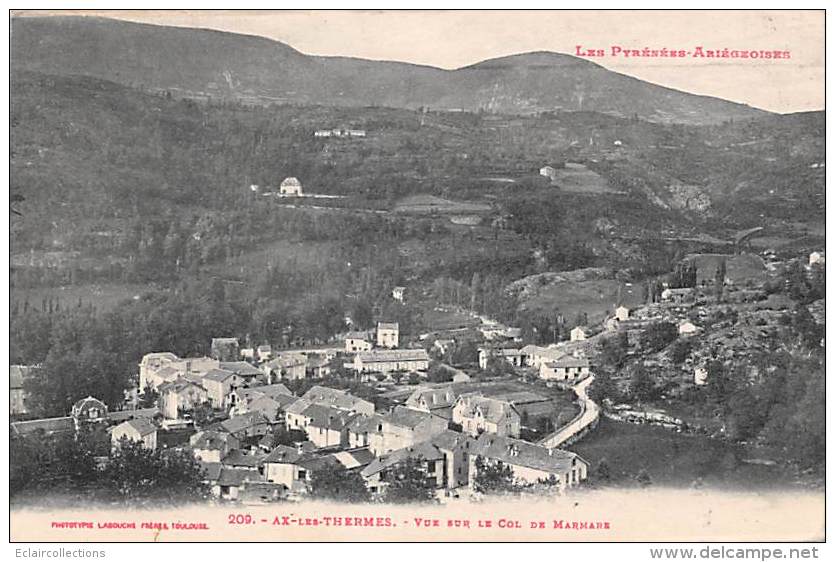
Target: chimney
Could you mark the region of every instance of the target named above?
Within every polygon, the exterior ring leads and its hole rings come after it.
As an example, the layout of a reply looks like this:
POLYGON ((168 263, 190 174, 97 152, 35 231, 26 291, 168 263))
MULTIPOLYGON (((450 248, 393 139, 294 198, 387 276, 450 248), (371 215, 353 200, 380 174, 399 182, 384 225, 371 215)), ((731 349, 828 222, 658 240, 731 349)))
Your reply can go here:
POLYGON ((299 455, 303 454, 303 442, 297 442, 296 447, 297 452, 299 455))

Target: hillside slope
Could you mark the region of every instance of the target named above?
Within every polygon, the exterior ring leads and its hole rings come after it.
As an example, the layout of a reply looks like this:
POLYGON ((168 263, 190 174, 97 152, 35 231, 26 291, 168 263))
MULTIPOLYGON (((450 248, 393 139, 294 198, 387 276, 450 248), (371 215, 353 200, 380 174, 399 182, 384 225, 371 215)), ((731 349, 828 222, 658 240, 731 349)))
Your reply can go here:
POLYGON ((623 117, 636 116, 653 122, 703 124, 760 116, 766 112, 719 99, 685 93, 612 72, 588 60, 555 53, 531 53, 490 60, 453 71, 396 62, 381 62, 341 57, 317 57, 305 55, 282 43, 259 37, 207 30, 158 26, 87 17, 14 18, 11 23, 11 67, 61 75, 87 75, 147 89, 180 91, 188 95, 259 102, 315 103, 333 105, 478 110, 511 113, 530 113, 553 110, 596 111, 623 117))

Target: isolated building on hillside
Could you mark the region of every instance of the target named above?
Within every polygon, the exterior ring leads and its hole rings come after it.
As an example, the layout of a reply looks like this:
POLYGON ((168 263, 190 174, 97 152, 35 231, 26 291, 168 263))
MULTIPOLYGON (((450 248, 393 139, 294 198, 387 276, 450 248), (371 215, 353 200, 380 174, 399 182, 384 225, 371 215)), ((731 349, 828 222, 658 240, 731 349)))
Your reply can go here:
POLYGON ((288 177, 280 183, 279 192, 280 195, 291 196, 302 196, 302 185, 300 181, 295 177, 288 177))
POLYGON ((615 317, 619 321, 625 321, 629 319, 630 313, 630 309, 625 306, 621 305, 615 309, 615 317))
POLYGON ((157 443, 157 428, 153 423, 145 419, 139 419, 126 421, 112 428, 111 433, 111 442, 113 448, 118 448, 121 444, 123 439, 139 443, 145 448, 151 450, 156 449, 157 443))
POLYGON ((816 251, 809 254, 809 266, 817 265, 821 265, 825 264, 825 252, 821 251, 816 251))
POLYGON ((552 181, 556 180, 557 171, 555 168, 549 165, 547 165, 540 168, 539 172, 540 176, 547 178, 552 181))
POLYGON ((392 348, 397 348, 399 345, 399 323, 391 323, 379 322, 377 325, 377 344, 379 347, 392 348))
POLYGON ((392 289, 392 298, 400 302, 404 302, 405 287, 401 286, 397 286, 392 289))
POLYGON ((452 421, 461 426, 462 431, 472 436, 476 436, 483 432, 505 436, 519 436, 521 429, 521 414, 508 402, 490 397, 486 397, 479 394, 464 394, 459 397, 454 405, 452 421))
POLYGON ((701 329, 691 321, 683 321, 679 323, 678 328, 679 335, 684 336, 689 336, 697 333, 701 329))
POLYGON ((570 341, 582 341, 586 339, 587 335, 586 329, 581 326, 577 326, 570 331, 570 341))
POLYGON ((213 338, 211 344, 211 357, 219 361, 235 361, 239 358, 240 352, 239 342, 237 338, 227 337, 221 338, 213 338))
POLYGON ((694 384, 698 386, 702 386, 708 383, 708 373, 707 369, 703 366, 697 366, 694 370, 694 384))

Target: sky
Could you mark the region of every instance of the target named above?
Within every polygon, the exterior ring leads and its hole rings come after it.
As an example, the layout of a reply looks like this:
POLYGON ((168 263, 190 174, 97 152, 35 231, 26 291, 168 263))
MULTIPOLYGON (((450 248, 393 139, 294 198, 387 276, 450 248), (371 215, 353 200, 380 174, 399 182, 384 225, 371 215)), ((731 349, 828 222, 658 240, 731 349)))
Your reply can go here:
POLYGON ((352 56, 369 59, 402 61, 453 69, 491 58, 529 51, 551 51, 575 54, 578 45, 584 49, 603 49, 605 56, 591 59, 610 69, 648 81, 689 92, 718 97, 781 113, 824 109, 824 11, 404 11, 169 11, 99 11, 92 14, 155 24, 207 28, 263 36, 283 42, 306 54, 352 56), (613 45, 629 49, 662 49, 694 51, 697 46, 710 49, 789 51, 791 58, 783 59, 633 58, 610 55, 613 45))

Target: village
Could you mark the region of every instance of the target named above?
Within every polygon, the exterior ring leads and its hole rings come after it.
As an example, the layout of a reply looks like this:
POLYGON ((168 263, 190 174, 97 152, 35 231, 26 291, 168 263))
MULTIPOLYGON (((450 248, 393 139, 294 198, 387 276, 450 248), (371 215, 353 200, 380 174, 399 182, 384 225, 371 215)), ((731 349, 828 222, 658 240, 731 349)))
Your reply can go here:
MULTIPOLYGON (((717 297, 716 275, 696 275, 695 267, 680 276, 686 287, 658 286, 646 304, 632 308, 615 302, 602 322, 572 327, 567 340, 548 345, 524 344, 520 330, 482 316, 469 335, 478 339, 477 360, 470 366, 451 366, 451 351, 461 342, 462 332, 403 335, 397 322, 377 321, 375 329, 344 332, 327 345, 287 348, 264 343, 247 347, 235 336, 213 338, 210 357, 180 357, 163 349, 147 353, 139 363, 136 382, 121 404, 106 404, 92 395, 78 401, 66 417, 11 422, 13 437, 71 434, 90 427, 104 428, 114 452, 129 440, 147 449, 174 448, 190 452, 201 465, 205 482, 220 501, 303 500, 317 471, 334 470, 359 474, 372 497, 384 498, 392 476, 406 462, 416 466, 441 503, 479 496, 474 485, 486 465, 511 471, 513 481, 520 486, 547 486, 556 493, 565 493, 587 481, 595 467, 570 448, 595 429, 602 416, 621 422, 656 425, 681 433, 688 424, 662 410, 612 402, 608 397, 598 404, 588 394, 607 348, 617 342, 628 357, 668 379, 667 392, 692 392, 711 384, 707 362, 757 350, 792 302, 778 294, 767 295, 762 283, 721 278, 717 297), (728 331, 746 338, 743 349, 733 349, 728 331), (327 385, 333 381, 349 379, 355 392, 327 385), (710 356, 692 343, 700 339, 710 342, 710 356), (676 347, 686 347, 688 356, 670 360, 676 347), (741 321, 728 322, 731 311, 741 321)), ((12 366, 11 414, 25 414, 26 398, 22 379, 37 375, 37 367, 12 366)), ((822 268, 826 256, 814 251, 805 266, 807 276, 822 268)), ((390 298, 399 302, 409 298, 408 287, 393 287, 390 298)), ((809 306, 818 324, 822 324, 822 300, 809 306)), ((630 384, 614 376, 615 384, 630 384)))

